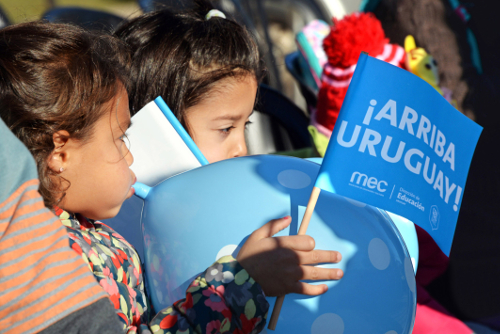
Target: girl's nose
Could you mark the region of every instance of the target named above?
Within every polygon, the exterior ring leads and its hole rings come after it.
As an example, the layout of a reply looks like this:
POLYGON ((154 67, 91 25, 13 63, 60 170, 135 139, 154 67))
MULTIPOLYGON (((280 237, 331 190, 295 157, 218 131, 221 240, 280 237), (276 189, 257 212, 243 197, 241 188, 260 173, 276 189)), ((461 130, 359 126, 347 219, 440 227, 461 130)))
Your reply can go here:
POLYGON ((239 139, 235 146, 234 152, 233 153, 231 157, 247 156, 247 147, 246 142, 244 136, 241 136, 243 137, 239 139))
POLYGON ((123 145, 125 148, 124 156, 127 163, 129 167, 133 164, 134 160, 132 153, 130 151, 126 145, 123 145))

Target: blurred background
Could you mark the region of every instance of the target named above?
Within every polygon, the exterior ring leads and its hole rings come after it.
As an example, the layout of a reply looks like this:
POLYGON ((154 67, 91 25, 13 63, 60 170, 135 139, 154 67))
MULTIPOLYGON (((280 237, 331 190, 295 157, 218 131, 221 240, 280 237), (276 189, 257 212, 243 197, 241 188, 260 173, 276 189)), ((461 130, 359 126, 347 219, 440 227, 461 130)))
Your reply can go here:
POLYGON ((1 0, 0 4, 6 14, 12 23, 16 23, 38 19, 47 11, 57 6, 75 6, 85 8, 102 10, 111 13, 121 16, 126 17, 140 12, 139 4, 133 0, 1 0))

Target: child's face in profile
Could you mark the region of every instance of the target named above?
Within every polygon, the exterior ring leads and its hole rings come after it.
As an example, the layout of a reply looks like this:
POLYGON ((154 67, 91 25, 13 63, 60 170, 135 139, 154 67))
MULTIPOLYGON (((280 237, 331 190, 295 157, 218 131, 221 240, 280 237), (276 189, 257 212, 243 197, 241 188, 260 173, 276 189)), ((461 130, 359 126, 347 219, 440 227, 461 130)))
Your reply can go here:
POLYGON ((249 74, 243 77, 229 78, 222 80, 218 86, 210 92, 209 96, 196 105, 187 109, 185 118, 192 138, 203 154, 210 163, 239 156, 245 156, 247 153, 247 148, 245 140, 245 130, 246 126, 249 122, 249 117, 253 111, 257 90, 257 82, 255 78, 249 74))
POLYGON ((93 135, 85 144, 69 139, 62 149, 66 150, 67 160, 64 172, 60 175, 69 180, 71 184, 59 206, 68 211, 81 214, 92 219, 104 219, 113 217, 118 213, 123 202, 135 193, 131 186, 137 179, 129 167, 133 162, 133 158, 123 140, 125 131, 130 125, 130 113, 128 107, 128 95, 122 86, 116 97, 102 106, 106 111, 94 125, 93 135))

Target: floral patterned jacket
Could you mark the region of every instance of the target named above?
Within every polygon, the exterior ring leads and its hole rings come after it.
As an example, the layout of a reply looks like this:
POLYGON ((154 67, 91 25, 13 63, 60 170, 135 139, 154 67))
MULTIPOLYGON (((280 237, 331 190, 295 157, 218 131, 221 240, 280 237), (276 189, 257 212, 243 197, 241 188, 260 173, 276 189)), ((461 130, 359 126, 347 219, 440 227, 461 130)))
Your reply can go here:
POLYGON ((186 291, 186 298, 178 301, 171 306, 154 315, 145 292, 141 262, 135 249, 121 236, 108 226, 98 221, 94 221, 77 214, 73 216, 61 209, 55 208, 56 213, 69 233, 71 248, 82 256, 99 283, 109 295, 119 317, 123 324, 124 333, 132 334, 163 333, 179 334, 200 333, 229 333, 233 334, 258 333, 264 328, 269 306, 260 287, 239 264, 234 258, 227 256, 220 259, 194 280, 186 291))

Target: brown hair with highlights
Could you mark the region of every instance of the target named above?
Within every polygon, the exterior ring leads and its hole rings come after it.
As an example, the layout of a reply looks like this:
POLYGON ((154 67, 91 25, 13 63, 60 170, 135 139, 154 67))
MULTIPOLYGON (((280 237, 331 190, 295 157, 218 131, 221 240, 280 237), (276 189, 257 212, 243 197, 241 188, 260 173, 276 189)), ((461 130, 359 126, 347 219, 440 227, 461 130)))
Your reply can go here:
POLYGON ((83 144, 91 138, 95 122, 107 111, 102 106, 117 94, 120 83, 127 85, 125 66, 128 61, 128 54, 120 41, 113 37, 86 31, 75 26, 49 23, 40 21, 20 24, 7 27, 0 30, 0 116, 11 130, 28 148, 37 162, 40 185, 39 190, 47 206, 53 208, 64 196, 69 182, 50 169, 47 162, 54 149, 53 136, 56 132, 63 130, 68 132, 70 138, 79 140, 83 144))

